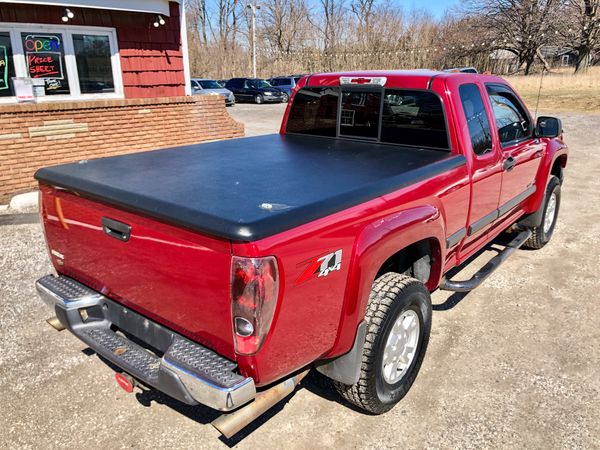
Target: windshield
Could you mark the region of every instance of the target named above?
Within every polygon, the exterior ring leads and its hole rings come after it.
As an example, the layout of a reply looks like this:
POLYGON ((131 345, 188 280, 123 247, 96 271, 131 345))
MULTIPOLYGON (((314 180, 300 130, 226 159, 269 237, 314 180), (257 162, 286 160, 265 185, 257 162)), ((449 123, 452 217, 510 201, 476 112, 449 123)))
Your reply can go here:
POLYGON ((257 89, 264 88, 273 87, 265 80, 255 79, 257 80, 248 80, 248 84, 253 88, 257 89))
POLYGON ((222 87, 220 84, 213 80, 198 80, 199 83, 203 89, 221 89, 222 87))

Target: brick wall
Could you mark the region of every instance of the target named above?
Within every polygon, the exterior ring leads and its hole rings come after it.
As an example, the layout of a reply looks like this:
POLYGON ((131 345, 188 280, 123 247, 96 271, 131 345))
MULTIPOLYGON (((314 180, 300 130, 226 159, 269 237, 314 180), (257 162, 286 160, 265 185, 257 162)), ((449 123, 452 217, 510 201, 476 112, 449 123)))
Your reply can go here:
POLYGON ((204 141, 244 136, 244 127, 229 116, 221 98, 216 96, 197 96, 193 97, 180 97, 20 105, 0 105, 0 204, 6 203, 13 194, 33 190, 37 184, 32 177, 37 168, 61 163, 189 144, 204 141))

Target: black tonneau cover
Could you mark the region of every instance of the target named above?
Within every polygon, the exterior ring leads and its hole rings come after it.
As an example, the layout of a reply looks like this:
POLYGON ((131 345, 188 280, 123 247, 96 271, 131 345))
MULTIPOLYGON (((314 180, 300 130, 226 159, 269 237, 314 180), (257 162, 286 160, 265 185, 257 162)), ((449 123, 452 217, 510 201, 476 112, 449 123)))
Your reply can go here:
POLYGON ((267 237, 353 206, 464 164, 464 157, 441 151, 402 147, 391 145, 317 137, 273 134, 269 135, 201 144, 92 160, 40 169, 34 176, 41 182, 75 191, 81 195, 164 221, 215 236, 240 241, 250 241, 267 237))

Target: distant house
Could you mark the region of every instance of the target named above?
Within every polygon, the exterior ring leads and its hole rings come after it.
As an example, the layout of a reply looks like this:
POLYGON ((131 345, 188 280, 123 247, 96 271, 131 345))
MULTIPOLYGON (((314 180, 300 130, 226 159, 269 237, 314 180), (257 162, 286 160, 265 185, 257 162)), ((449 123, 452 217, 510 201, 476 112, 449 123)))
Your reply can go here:
POLYGON ((577 52, 572 49, 564 47, 552 46, 543 46, 540 50, 543 56, 549 64, 553 67, 559 67, 574 66, 577 56, 577 52))
POLYGON ((518 69, 518 58, 514 53, 507 50, 499 49, 493 51, 489 56, 492 63, 492 67, 491 71, 494 73, 507 73, 516 72, 518 69))

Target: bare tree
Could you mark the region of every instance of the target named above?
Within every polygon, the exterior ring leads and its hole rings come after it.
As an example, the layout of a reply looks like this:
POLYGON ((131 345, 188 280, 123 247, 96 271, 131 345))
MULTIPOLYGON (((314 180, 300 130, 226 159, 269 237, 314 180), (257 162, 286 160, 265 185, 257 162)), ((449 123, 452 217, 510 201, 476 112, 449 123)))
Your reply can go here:
POLYGON ((306 0, 272 0, 262 6, 260 18, 260 24, 262 27, 262 35, 265 41, 274 49, 279 52, 288 53, 294 49, 298 49, 303 47, 308 38, 308 31, 311 27, 308 17, 309 11, 307 5, 306 0))
POLYGON ((323 26, 322 30, 323 34, 323 39, 325 52, 333 52, 337 47, 338 42, 341 37, 341 33, 345 4, 345 0, 319 0, 322 8, 323 16, 323 26))
POLYGON ((577 55, 575 63, 575 73, 582 73, 588 70, 593 53, 600 48, 600 0, 566 0, 564 17, 567 19, 565 25, 559 32, 563 38, 566 45, 576 51, 577 55))
POLYGON ((541 56, 540 48, 551 40, 555 30, 556 19, 562 0, 472 0, 469 4, 467 11, 470 15, 480 18, 476 25, 479 35, 496 42, 496 48, 505 50, 517 55, 519 68, 529 75, 536 56, 541 56))
POLYGON ((357 24, 356 29, 358 39, 363 48, 368 48, 369 44, 372 40, 372 22, 374 11, 373 12, 375 0, 351 0, 350 8, 356 19, 357 24))
MULTIPOLYGON (((435 69, 470 66, 499 73, 512 73, 519 70, 529 74, 537 60, 547 65, 556 63, 554 59, 545 60, 549 47, 573 49, 578 53, 577 70, 583 72, 593 54, 599 50, 598 0, 467 0, 469 4, 458 12, 438 20, 421 11, 413 11, 405 17, 396 0, 262 0, 257 16, 257 71, 260 76, 266 76, 336 70, 428 68, 435 69)), ((248 0, 186 0, 188 8, 189 44, 192 74, 220 78, 248 75, 251 67, 251 42, 249 30, 249 11, 246 5, 248 0)))

